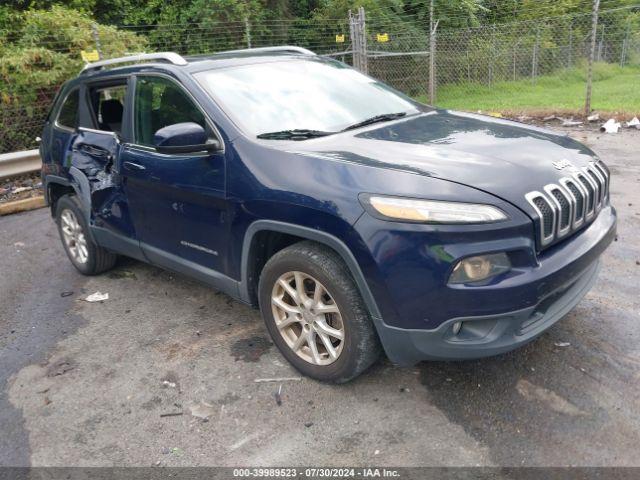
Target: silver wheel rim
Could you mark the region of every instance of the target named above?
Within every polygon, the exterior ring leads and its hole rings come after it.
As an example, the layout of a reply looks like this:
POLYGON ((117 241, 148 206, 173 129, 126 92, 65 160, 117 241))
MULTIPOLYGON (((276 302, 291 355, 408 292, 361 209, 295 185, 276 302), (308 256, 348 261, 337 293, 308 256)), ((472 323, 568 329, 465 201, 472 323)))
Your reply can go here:
POLYGON ((343 319, 338 307, 329 291, 315 278, 303 272, 293 271, 281 275, 275 283, 272 291, 271 302, 273 315, 277 329, 286 343, 297 356, 314 365, 329 365, 338 359, 343 349, 345 333, 343 319))
POLYGON ((78 221, 76 216, 72 210, 64 209, 61 215, 61 229, 64 242, 67 250, 74 261, 80 264, 86 263, 88 259, 88 250, 86 238, 81 226, 78 221))

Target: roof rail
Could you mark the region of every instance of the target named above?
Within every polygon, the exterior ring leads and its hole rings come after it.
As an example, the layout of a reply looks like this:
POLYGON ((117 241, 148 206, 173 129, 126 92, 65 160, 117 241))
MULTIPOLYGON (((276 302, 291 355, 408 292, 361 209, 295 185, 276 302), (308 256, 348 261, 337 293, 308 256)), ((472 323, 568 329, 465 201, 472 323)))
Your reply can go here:
POLYGON ((217 52, 215 53, 220 54, 229 54, 250 52, 253 53, 286 52, 298 53, 305 55, 317 55, 312 51, 301 47, 295 46, 291 46, 287 45, 285 46, 279 46, 263 47, 232 50, 217 52))
POLYGON ((187 65, 187 61, 183 57, 176 53, 172 52, 162 52, 158 53, 148 53, 109 59, 99 61, 87 64, 83 69, 81 73, 85 73, 94 70, 102 69, 104 66, 115 65, 125 63, 148 61, 158 60, 182 66, 187 65))

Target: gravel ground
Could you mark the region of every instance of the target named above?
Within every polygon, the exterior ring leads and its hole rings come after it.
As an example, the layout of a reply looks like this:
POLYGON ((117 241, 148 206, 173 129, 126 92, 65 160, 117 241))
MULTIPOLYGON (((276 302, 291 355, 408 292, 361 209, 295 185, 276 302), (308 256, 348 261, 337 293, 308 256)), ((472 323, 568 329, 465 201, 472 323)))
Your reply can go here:
POLYGON ((479 361, 425 363, 405 370, 382 360, 358 380, 343 386, 328 386, 306 379, 257 384, 256 379, 272 377, 298 377, 271 344, 258 313, 188 279, 125 258, 108 274, 90 278, 77 275, 66 258, 47 209, 0 218, 0 432, 0 465, 97 466, 128 465, 389 465, 393 466, 462 465, 639 465, 640 421, 640 297, 640 131, 624 131, 614 136, 575 128, 570 134, 593 146, 612 170, 612 200, 619 212, 619 238, 605 254, 598 284, 569 315, 532 344, 509 354, 479 361), (108 301, 89 304, 81 299, 96 291, 109 292, 108 301), (281 388, 281 406, 274 398, 281 388))
POLYGON ((43 195, 42 183, 39 173, 35 173, 31 174, 27 174, 0 180, 0 203, 3 203, 43 195))

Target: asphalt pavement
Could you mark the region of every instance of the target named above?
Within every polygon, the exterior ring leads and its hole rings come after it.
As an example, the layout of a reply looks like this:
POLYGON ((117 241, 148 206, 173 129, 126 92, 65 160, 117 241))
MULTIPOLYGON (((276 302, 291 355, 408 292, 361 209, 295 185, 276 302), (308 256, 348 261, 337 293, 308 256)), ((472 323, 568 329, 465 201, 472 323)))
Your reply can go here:
POLYGON ((619 237, 605 254, 597 285, 574 310, 539 339, 516 352, 478 361, 423 363, 413 368, 400 368, 383 359, 360 378, 346 385, 330 386, 300 378, 271 343, 258 313, 194 281, 132 260, 122 259, 115 270, 97 277, 84 277, 74 271, 64 252, 47 209, 0 218, 0 465, 69 466, 305 465, 454 466, 640 465, 640 294, 640 131, 625 130, 615 136, 573 128, 570 134, 592 146, 612 169, 611 198, 619 213, 619 237), (98 291, 110 294, 105 302, 89 303, 82 299, 98 291))

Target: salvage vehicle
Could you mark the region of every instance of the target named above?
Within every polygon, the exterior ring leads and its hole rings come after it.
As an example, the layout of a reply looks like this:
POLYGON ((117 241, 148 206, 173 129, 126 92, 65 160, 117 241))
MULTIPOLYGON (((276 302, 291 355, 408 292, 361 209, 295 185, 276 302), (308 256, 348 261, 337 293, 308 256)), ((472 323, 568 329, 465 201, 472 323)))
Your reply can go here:
POLYGON ((616 213, 609 200, 610 171, 591 149, 565 135, 503 119, 428 107, 340 62, 297 47, 269 47, 186 58, 174 53, 145 54, 91 63, 61 88, 46 122, 40 148, 46 197, 69 259, 82 274, 96 275, 113 267, 119 254, 193 277, 261 311, 269 333, 284 357, 303 374, 322 381, 345 382, 363 372, 384 352, 395 363, 406 366, 424 360, 477 358, 506 352, 533 340, 570 311, 595 283, 600 256, 616 235, 616 213))

